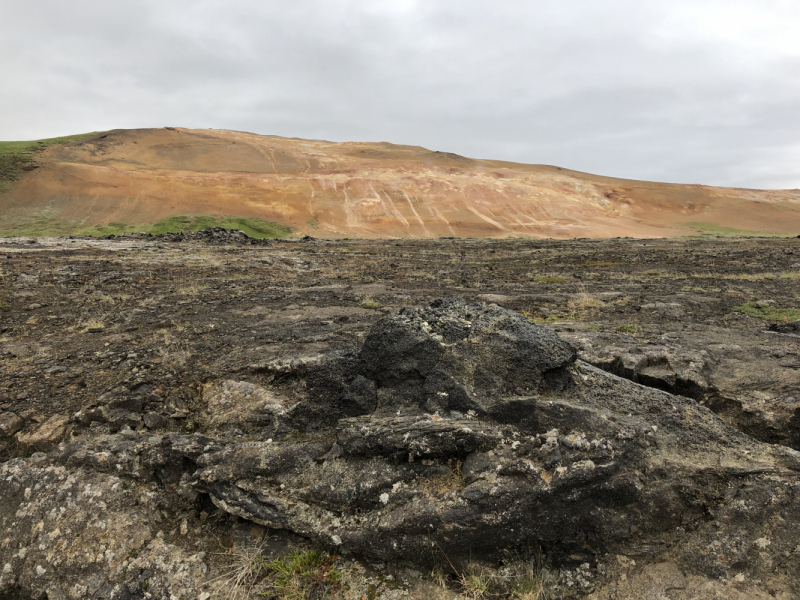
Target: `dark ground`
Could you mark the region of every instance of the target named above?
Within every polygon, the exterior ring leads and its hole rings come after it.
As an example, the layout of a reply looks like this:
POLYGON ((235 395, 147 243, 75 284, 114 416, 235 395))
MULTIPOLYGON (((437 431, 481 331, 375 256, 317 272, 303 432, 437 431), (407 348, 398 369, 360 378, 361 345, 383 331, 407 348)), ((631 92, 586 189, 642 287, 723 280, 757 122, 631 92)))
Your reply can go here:
POLYGON ((695 357, 691 370, 706 379, 709 389, 683 391, 706 401, 769 441, 786 441, 785 423, 795 404, 800 408, 800 337, 764 332, 767 322, 732 310, 748 301, 768 301, 776 309, 800 308, 800 239, 583 240, 567 241, 500 240, 380 241, 272 241, 259 245, 213 245, 197 241, 174 242, 131 238, 110 240, 5 238, 0 244, 0 410, 18 413, 30 428, 55 413, 71 414, 103 392, 125 381, 144 380, 155 383, 164 402, 163 414, 185 429, 193 427, 191 408, 204 384, 232 376, 265 384, 256 364, 356 347, 370 326, 384 314, 441 297, 459 295, 470 301, 494 302, 551 325, 600 363, 628 351, 663 355, 649 366, 666 388, 695 357))
POLYGON ((147 406, 155 421, 132 425, 180 431, 204 430, 202 389, 212 382, 233 379, 279 388, 282 395, 302 396, 305 378, 280 375, 290 361, 309 361, 331 350, 357 349, 371 325, 385 314, 456 294, 470 301, 496 303, 552 327, 581 350, 581 358, 639 382, 695 398, 756 439, 800 448, 800 331, 768 332, 769 322, 734 309, 746 304, 779 322, 800 319, 792 310, 800 307, 800 238, 634 240, 630 239, 553 241, 539 240, 287 240, 244 243, 234 235, 213 241, 196 234, 192 239, 131 237, 111 239, 6 238, 0 241, 0 425, 16 421, 17 425, 0 430, 0 447, 5 459, 34 451, 15 438, 36 430, 53 415, 71 416, 113 388, 147 383, 152 390, 147 406))

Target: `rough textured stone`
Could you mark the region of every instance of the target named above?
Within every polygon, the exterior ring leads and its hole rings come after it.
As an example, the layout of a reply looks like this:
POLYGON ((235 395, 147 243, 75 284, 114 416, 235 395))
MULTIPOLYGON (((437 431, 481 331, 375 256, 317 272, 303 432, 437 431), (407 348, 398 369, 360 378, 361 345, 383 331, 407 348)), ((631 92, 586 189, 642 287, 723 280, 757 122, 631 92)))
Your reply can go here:
POLYGON ((24 424, 24 420, 16 414, 12 412, 0 413, 0 437, 11 437, 21 429, 24 424))
MULTIPOLYGON (((203 433, 147 431, 161 396, 153 385, 129 384, 101 396, 94 406, 76 416, 77 432, 44 455, 4 462, 0 476, 1 563, 11 565, 0 580, 0 594, 22 591, 28 596, 141 598, 144 585, 153 597, 196 598, 207 592, 210 579, 204 555, 179 547, 175 539, 189 529, 180 520, 162 525, 163 515, 188 514, 205 503, 254 523, 299 534, 320 545, 375 560, 431 567, 444 562, 459 570, 472 560, 497 563, 533 547, 542 549, 551 567, 559 570, 566 597, 593 594, 596 600, 671 595, 677 598, 764 597, 768 588, 781 600, 799 596, 800 534, 789 524, 800 520, 800 452, 763 443, 737 430, 691 398, 648 387, 577 360, 575 349, 551 331, 507 310, 452 299, 405 310, 377 321, 358 352, 334 352, 304 371, 307 387, 272 388, 226 379, 203 390, 203 433), (282 397, 281 390, 304 390, 301 396, 282 397), (142 418, 138 432, 123 421, 142 418)), ((62 416, 46 430, 67 426, 62 416)))
POLYGON ((259 386, 243 381, 224 380, 218 383, 211 384, 203 391, 203 397, 207 404, 208 421, 209 425, 217 427, 228 426, 251 427, 275 427, 277 416, 285 411, 284 406, 274 394, 259 386))
POLYGON ((69 417, 65 415, 53 415, 33 432, 27 434, 20 432, 16 434, 18 443, 22 448, 30 450, 47 450, 55 444, 59 442, 64 435, 69 421, 69 417))

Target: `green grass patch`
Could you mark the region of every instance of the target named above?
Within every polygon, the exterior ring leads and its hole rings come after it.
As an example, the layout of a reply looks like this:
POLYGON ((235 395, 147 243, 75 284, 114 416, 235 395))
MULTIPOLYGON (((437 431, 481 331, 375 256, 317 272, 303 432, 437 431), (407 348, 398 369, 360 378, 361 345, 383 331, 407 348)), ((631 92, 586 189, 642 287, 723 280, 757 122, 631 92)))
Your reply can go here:
POLYGON ((35 162, 36 155, 51 146, 85 140, 99 135, 104 132, 94 132, 83 134, 29 141, 0 141, 0 193, 10 188, 12 182, 17 180, 25 169, 31 167, 35 162))
POLYGON ((316 550, 304 552, 296 551, 284 557, 269 562, 265 562, 263 566, 267 591, 259 594, 264 597, 275 600, 290 599, 321 599, 331 597, 342 588, 342 574, 335 568, 338 557, 316 550))
POLYGON ((784 236, 790 234, 779 234, 771 232, 738 229, 707 222, 688 222, 683 224, 698 231, 701 235, 706 236, 737 237, 760 236, 784 236))
POLYGON ((775 306, 750 301, 738 306, 733 307, 733 311, 738 312, 767 321, 780 322, 790 322, 800 320, 800 309, 796 308, 779 308, 775 306))
POLYGON ((252 238, 265 239, 285 238, 291 235, 291 228, 282 225, 249 217, 181 216, 170 217, 151 223, 132 225, 120 222, 114 222, 104 225, 87 226, 81 223, 60 218, 54 210, 45 210, 27 216, 18 218, 8 217, 0 223, 0 236, 39 236, 56 237, 68 235, 84 235, 98 237, 110 235, 122 235, 132 233, 150 233, 155 235, 168 233, 195 232, 214 227, 219 227, 230 230, 241 230, 252 238))

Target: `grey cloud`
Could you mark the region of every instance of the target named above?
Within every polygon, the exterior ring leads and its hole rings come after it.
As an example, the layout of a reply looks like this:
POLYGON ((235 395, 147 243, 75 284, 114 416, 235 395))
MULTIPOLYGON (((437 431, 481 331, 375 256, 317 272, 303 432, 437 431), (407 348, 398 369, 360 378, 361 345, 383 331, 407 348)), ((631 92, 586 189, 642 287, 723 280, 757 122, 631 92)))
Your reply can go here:
POLYGON ((667 3, 650 0, 498 0, 494 2, 429 0, 170 1, 31 0, 0 4, 0 71, 4 75, 0 102, 0 139, 26 139, 117 127, 183 126, 229 128, 268 134, 339 140, 367 140, 414 144, 479 157, 552 164, 611 176, 754 187, 800 187, 800 48, 785 30, 800 30, 800 11, 790 2, 682 0, 667 3))

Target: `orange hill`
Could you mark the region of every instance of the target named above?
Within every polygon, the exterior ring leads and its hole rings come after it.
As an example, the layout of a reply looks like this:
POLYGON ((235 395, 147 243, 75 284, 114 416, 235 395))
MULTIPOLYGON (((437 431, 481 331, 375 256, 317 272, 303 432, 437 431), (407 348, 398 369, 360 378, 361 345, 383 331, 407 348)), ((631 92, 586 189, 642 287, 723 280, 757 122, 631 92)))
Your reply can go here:
POLYGON ((386 143, 337 143, 227 131, 166 128, 113 131, 79 142, 53 146, 37 156, 38 167, 23 174, 0 198, 0 218, 48 213, 66 221, 90 225, 149 223, 175 215, 209 215, 251 217, 287 225, 297 232, 322 237, 530 236, 535 237, 661 237, 719 231, 800 234, 800 190, 769 191, 655 183, 602 177, 549 166, 472 159, 448 153, 386 143))

